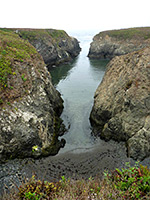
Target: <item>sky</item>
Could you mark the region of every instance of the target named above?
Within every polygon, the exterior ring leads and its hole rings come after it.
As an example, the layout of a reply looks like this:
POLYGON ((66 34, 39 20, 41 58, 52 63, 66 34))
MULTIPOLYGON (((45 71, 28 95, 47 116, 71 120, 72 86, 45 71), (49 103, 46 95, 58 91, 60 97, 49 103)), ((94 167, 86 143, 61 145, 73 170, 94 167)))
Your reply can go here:
POLYGON ((13 28, 47 28, 62 29, 66 31, 100 31, 125 28, 136 27, 150 26, 150 1, 148 0, 98 0, 1 0, 0 5, 0 27, 13 28))

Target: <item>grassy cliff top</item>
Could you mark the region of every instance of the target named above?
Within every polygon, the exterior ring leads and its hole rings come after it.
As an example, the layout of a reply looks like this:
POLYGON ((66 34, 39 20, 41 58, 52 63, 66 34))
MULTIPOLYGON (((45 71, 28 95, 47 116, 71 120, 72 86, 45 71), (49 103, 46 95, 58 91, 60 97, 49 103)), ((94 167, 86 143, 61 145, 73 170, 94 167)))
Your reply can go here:
MULTIPOLYGON (((13 28, 9 29, 5 28, 0 28, 0 106, 7 102, 14 100, 18 96, 23 96, 29 89, 29 80, 31 75, 30 70, 32 66, 36 67, 37 63, 42 62, 41 66, 45 65, 44 64, 43 60, 35 48, 31 44, 37 41, 37 40, 42 41, 48 41, 53 44, 57 45, 61 40, 70 38, 65 31, 61 30, 49 29, 25 29, 19 28, 15 29, 13 28)), ((38 63, 38 71, 40 67, 38 63)))
POLYGON ((22 96, 25 91, 29 85, 27 78, 29 73, 29 68, 31 68, 31 66, 36 66, 36 62, 43 61, 41 57, 37 52, 35 48, 26 40, 21 39, 14 31, 8 30, 6 31, 0 30, 0 106, 7 101, 8 102, 9 102, 17 97, 22 96))
POLYGON ((95 40, 96 39, 100 37, 103 37, 107 35, 111 37, 115 37, 114 38, 126 40, 127 39, 140 39, 138 38, 145 40, 150 38, 150 27, 141 27, 137 28, 131 28, 127 29, 113 30, 105 31, 101 32, 95 36, 95 40))
POLYGON ((0 28, 0 30, 7 32, 12 32, 18 34, 21 38, 26 39, 30 41, 38 40, 39 39, 43 40, 45 38, 51 38, 52 41, 59 42, 57 41, 64 38, 69 38, 68 34, 63 30, 49 29, 35 29, 21 28, 13 29, 15 28, 10 29, 4 28, 0 28))

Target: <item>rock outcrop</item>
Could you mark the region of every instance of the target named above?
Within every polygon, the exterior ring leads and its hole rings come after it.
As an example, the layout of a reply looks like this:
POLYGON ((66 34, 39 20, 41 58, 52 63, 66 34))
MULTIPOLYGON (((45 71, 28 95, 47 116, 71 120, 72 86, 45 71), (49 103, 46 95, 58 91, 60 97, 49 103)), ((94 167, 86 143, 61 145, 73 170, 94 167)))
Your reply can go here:
POLYGON ((63 108, 63 102, 59 94, 53 86, 51 82, 51 77, 41 56, 31 44, 26 40, 21 39, 19 35, 7 29, 6 31, 0 30, 0 102, 0 161, 3 161, 7 159, 18 157, 36 157, 56 154, 62 145, 64 145, 64 141, 59 141, 58 136, 61 132, 60 130, 62 122, 59 117, 63 108))
POLYGON ((150 27, 145 27, 147 28, 132 28, 128 29, 114 30, 101 32, 98 34, 93 38, 93 42, 91 44, 88 56, 90 58, 107 59, 111 59, 116 56, 127 54, 127 53, 139 50, 147 46, 150 46, 150 27))
POLYGON ((150 48, 148 47, 141 50, 127 54, 128 55, 117 56, 111 60, 107 67, 107 70, 101 83, 97 89, 95 94, 94 101, 94 105, 90 116, 90 120, 93 127, 93 134, 99 136, 107 141, 111 139, 118 141, 125 141, 127 145, 127 151, 128 155, 136 160, 142 160, 150 155, 150 48))
POLYGON ((22 38, 29 41, 37 50, 43 58, 45 63, 50 66, 55 65, 57 65, 63 62, 67 62, 73 59, 74 58, 80 53, 81 49, 79 45, 79 43, 76 38, 70 37, 66 32, 62 30, 48 29, 9 29, 12 30, 16 33, 22 38))

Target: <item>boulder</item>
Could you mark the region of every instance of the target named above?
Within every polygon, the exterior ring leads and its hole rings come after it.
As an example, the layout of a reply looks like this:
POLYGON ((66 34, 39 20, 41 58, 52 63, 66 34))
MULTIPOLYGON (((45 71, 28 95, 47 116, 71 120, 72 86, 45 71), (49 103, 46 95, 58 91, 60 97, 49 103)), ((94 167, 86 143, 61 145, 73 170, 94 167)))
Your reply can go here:
POLYGON ((57 153, 60 148, 64 145, 64 141, 59 141, 58 137, 61 132, 62 122, 59 117, 63 109, 63 102, 58 91, 52 86, 51 77, 41 56, 31 44, 26 40, 21 39, 18 35, 8 30, 4 31, 0 30, 0 66, 1 64, 0 73, 0 144, 0 161, 4 161, 11 158, 37 157, 42 156, 53 155, 57 153))
POLYGON ((93 42, 91 44, 88 56, 90 58, 107 59, 111 59, 116 56, 127 54, 127 53, 139 50, 147 46, 150 46, 150 27, 141 28, 131 28, 127 29, 115 30, 101 32, 98 34, 93 38, 93 42))
POLYGON ((90 120, 93 127, 93 135, 99 136, 107 141, 111 139, 118 141, 125 141, 127 145, 127 150, 128 156, 136 160, 142 160, 150 155, 150 86, 150 48, 148 47, 141 50, 127 54, 128 55, 117 56, 111 60, 107 67, 107 69, 103 79, 101 83, 97 89, 94 98, 94 105, 90 116, 90 120))

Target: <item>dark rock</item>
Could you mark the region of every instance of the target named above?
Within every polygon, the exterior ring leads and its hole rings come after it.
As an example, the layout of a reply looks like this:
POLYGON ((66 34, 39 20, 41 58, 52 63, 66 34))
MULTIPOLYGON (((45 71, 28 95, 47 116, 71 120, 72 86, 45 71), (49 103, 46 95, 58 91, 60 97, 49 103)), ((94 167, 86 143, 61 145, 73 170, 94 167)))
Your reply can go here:
POLYGON ((90 117, 91 123, 93 127, 93 134, 99 136, 107 141, 111 139, 118 141, 126 141, 128 152, 128 156, 132 157, 132 158, 141 160, 149 156, 150 156, 150 116, 150 86, 150 48, 146 48, 139 51, 130 53, 126 55, 116 57, 111 60, 107 67, 107 70, 101 83, 97 89, 95 94, 94 101, 94 105, 90 117))
POLYGON ((111 59, 116 56, 127 54, 127 53, 139 50, 147 46, 150 46, 150 28, 148 27, 144 28, 134 28, 117 30, 107 31, 101 32, 98 34, 93 38, 93 42, 91 44, 88 56, 90 58, 107 59, 111 59))
POLYGON ((62 30, 48 29, 18 29, 17 35, 18 33, 20 37, 28 40, 37 50, 43 58, 45 63, 50 66, 55 65, 53 64, 57 65, 61 63, 70 61, 73 57, 74 58, 80 53, 81 49, 79 45, 79 43, 76 38, 70 37, 66 32, 62 30))
POLYGON ((2 59, 1 66, 4 70, 5 74, 1 70, 0 73, 1 77, 5 75, 7 79, 0 79, 0 144, 0 161, 4 161, 10 159, 18 157, 22 158, 27 157, 34 157, 45 156, 44 151, 47 150, 47 155, 54 155, 61 147, 61 142, 58 140, 59 132, 62 122, 59 117, 63 109, 63 102, 58 91, 52 86, 51 77, 42 58, 33 46, 27 41, 22 39, 14 33, 0 30, 0 46, 2 50, 0 53, 2 59), (7 68, 5 67, 7 63, 7 68))

